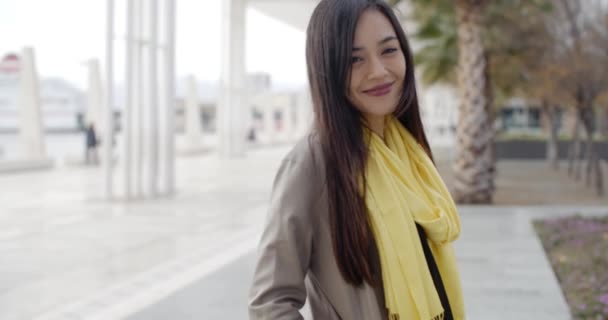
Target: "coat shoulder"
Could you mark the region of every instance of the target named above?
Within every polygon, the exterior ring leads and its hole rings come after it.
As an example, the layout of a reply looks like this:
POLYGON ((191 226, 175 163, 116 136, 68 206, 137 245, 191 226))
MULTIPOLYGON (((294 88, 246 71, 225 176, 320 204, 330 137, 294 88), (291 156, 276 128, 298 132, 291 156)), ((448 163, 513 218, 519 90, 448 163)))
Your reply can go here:
POLYGON ((294 146, 288 153, 283 160, 283 162, 291 162, 298 166, 301 166, 303 171, 305 171, 308 177, 320 183, 324 181, 325 171, 323 152, 319 138, 316 133, 309 133, 296 142, 294 146))

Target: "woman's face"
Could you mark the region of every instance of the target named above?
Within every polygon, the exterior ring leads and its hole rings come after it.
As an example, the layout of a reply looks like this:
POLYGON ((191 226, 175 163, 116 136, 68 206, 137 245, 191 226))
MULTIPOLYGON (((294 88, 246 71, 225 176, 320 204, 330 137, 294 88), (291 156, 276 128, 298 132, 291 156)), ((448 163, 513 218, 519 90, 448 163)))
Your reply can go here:
POLYGON ((385 116, 394 112, 402 94, 406 68, 405 58, 395 31, 390 22, 380 11, 369 9, 362 14, 357 22, 354 38, 350 77, 347 84, 348 91, 347 96, 350 101, 363 115, 370 124, 383 120, 385 116))

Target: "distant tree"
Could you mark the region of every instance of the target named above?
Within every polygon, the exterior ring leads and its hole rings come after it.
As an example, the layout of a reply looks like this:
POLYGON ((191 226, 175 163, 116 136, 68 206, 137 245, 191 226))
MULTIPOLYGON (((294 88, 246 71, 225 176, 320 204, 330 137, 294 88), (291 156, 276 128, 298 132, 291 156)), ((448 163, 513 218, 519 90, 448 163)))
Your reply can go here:
POLYGON ((559 89, 568 99, 575 109, 575 124, 573 134, 573 139, 569 152, 569 172, 574 174, 575 179, 580 178, 580 164, 577 160, 580 150, 579 126, 585 134, 586 140, 585 158, 587 159, 585 181, 588 186, 594 178, 596 194, 603 194, 603 187, 602 170, 597 147, 594 141, 595 104, 601 96, 608 88, 608 73, 606 69, 608 62, 607 48, 602 46, 601 42, 597 41, 598 34, 602 35, 606 31, 602 27, 608 10, 608 6, 604 0, 556 0, 554 12, 549 20, 549 29, 556 44, 557 63, 559 67, 557 76, 555 80, 559 89))

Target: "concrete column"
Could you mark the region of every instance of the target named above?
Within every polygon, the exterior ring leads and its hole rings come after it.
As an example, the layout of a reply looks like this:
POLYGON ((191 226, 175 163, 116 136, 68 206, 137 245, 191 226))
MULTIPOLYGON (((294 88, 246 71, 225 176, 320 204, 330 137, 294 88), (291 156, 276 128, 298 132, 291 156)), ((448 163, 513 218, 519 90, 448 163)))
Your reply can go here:
POLYGON ((102 126, 103 109, 102 84, 99 61, 95 59, 92 59, 87 62, 88 72, 87 102, 87 106, 85 120, 85 127, 92 123, 95 127, 96 131, 99 137, 104 130, 102 126))
POLYGON ((203 138, 201 120, 201 113, 198 96, 198 87, 196 78, 192 75, 188 78, 186 100, 184 113, 185 119, 186 133, 188 144, 192 147, 197 147, 201 145, 203 138))
POLYGON ((158 95, 158 82, 157 73, 158 57, 157 53, 158 37, 157 27, 158 17, 158 0, 150 0, 149 17, 147 25, 150 42, 147 47, 148 55, 148 66, 147 87, 148 91, 147 100, 149 107, 150 121, 149 133, 150 145, 149 151, 150 155, 149 160, 149 176, 148 189, 153 197, 159 192, 159 160, 160 156, 159 149, 159 142, 160 138, 159 131, 159 120, 158 95))
POLYGON ((135 57, 134 66, 136 67, 134 79, 135 101, 132 103, 135 110, 135 117, 133 117, 133 128, 135 132, 134 137, 133 155, 135 168, 134 173, 135 197, 140 198, 144 196, 144 183, 143 179, 144 171, 144 125, 146 114, 144 109, 145 105, 144 103, 145 95, 144 86, 145 78, 144 73, 145 69, 145 65, 143 60, 144 56, 144 41, 146 40, 144 34, 145 5, 145 0, 136 0, 134 9, 135 31, 134 37, 135 47, 135 57))
POLYGON ((23 48, 20 60, 21 65, 20 69, 19 84, 19 107, 21 110, 21 123, 20 132, 25 158, 28 159, 36 160, 45 158, 45 148, 40 98, 39 81, 35 64, 34 51, 32 48, 23 48))
MULTIPOLYGON (((124 146, 121 161, 124 166, 124 199, 155 197, 160 194, 170 194, 174 192, 174 139, 175 85, 174 81, 175 15, 175 0, 128 0, 126 19, 127 32, 126 41, 126 72, 125 76, 126 90, 122 129, 124 146)), ((112 41, 113 37, 114 10, 108 9, 108 43, 107 47, 108 61, 108 101, 112 101, 111 91, 113 80, 111 71, 113 55, 112 41)), ((106 180, 111 191, 111 172, 106 180)), ((113 7, 113 0, 108 0, 108 7, 113 7)), ((112 150, 107 150, 110 157, 112 150)), ((111 118, 111 113, 106 114, 111 118)), ((111 141, 111 136, 106 139, 111 141)))
POLYGON ((163 65, 165 70, 163 87, 166 93, 163 108, 165 112, 165 161, 165 186, 167 194, 172 194, 175 190, 175 119, 175 27, 175 0, 165 0, 164 13, 165 28, 164 32, 165 36, 163 65))
POLYGON ((127 0, 127 23, 126 59, 126 72, 125 76, 126 92, 124 106, 122 131, 124 143, 123 153, 124 175, 124 189, 125 187, 124 197, 128 200, 133 197, 132 172, 133 166, 131 153, 133 148, 132 121, 133 117, 134 85, 134 58, 135 48, 134 37, 135 21, 134 17, 135 13, 135 0, 127 0))
MULTIPOLYGON (((114 126, 113 105, 114 101, 113 90, 113 54, 114 44, 113 40, 114 28, 114 0, 108 0, 107 4, 106 47, 106 87, 105 104, 103 112, 104 124, 103 132, 105 133, 102 140, 106 142, 102 144, 102 161, 104 168, 105 198, 109 200, 113 197, 113 153, 114 131, 114 126)), ((94 66, 90 64, 89 80, 91 84, 94 78, 91 74, 91 70, 94 66)), ((99 77, 99 87, 101 93, 101 77, 99 77)), ((99 69, 98 64, 96 69, 99 69)))
POLYGON ((246 90, 245 67, 245 26, 246 20, 245 13, 247 0, 224 0, 222 4, 222 47, 221 92, 219 108, 219 120, 218 127, 220 135, 220 154, 227 157, 244 156, 246 135, 245 126, 245 117, 250 115, 245 112, 248 108, 246 90))

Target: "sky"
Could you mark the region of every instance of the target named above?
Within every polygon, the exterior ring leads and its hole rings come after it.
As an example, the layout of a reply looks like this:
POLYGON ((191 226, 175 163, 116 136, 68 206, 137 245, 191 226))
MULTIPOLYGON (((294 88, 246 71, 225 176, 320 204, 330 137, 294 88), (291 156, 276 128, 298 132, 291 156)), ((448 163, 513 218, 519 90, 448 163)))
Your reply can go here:
MULTIPOLYGON (((103 65, 105 57, 106 0, 0 0, 0 56, 13 52, 19 53, 24 46, 34 47, 39 74, 43 77, 61 77, 71 82, 81 89, 86 87, 87 71, 83 63, 92 58, 98 58, 103 65)), ((273 83, 286 86, 297 86, 306 84, 305 53, 305 33, 248 7, 246 17, 247 21, 246 64, 247 71, 252 72, 264 71, 271 74, 273 83)), ((177 0, 176 15, 176 74, 179 79, 193 73, 199 80, 212 81, 218 80, 220 74, 221 12, 221 0, 177 0)), ((126 0, 116 0, 116 31, 117 35, 116 48, 117 55, 123 55, 124 47, 120 38, 124 37, 124 23, 126 8, 126 0)), ((115 73, 120 83, 124 68, 124 58, 117 56, 115 73)))

